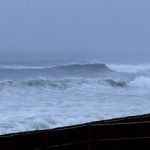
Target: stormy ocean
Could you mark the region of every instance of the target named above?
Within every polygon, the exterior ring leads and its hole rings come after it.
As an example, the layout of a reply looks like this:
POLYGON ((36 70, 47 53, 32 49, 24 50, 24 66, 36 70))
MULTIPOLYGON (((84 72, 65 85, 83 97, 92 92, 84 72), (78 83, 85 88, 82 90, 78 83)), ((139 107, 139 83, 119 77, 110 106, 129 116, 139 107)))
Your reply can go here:
POLYGON ((138 115, 150 112, 150 65, 133 65, 111 64, 107 64, 98 62, 94 63, 66 63, 54 65, 38 63, 39 64, 29 63, 19 63, 0 63, 0 114, 4 117, 0 117, 0 134, 14 133, 17 132, 34 130, 47 129, 71 125, 117 117, 122 117, 132 115, 138 115))

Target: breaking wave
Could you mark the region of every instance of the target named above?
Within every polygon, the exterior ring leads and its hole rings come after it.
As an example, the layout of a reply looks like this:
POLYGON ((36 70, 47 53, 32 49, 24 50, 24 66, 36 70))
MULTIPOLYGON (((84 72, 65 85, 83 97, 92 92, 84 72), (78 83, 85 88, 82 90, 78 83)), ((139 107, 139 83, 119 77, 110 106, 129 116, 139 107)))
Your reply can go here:
POLYGON ((108 71, 112 70, 110 69, 105 65, 107 64, 102 64, 96 63, 94 64, 74 64, 64 65, 49 67, 40 67, 24 66, 0 66, 0 69, 3 70, 45 70, 50 69, 48 70, 52 69, 56 69, 67 70, 83 70, 81 69, 85 70, 83 69, 90 70, 94 70, 98 71, 102 70, 100 71, 106 70, 104 71, 108 70, 106 71, 110 70, 108 71))
POLYGON ((134 80, 130 82, 130 85, 135 87, 142 88, 148 88, 149 90, 150 86, 150 78, 148 77, 141 76, 134 79, 134 80))
POLYGON ((127 81, 123 80, 116 81, 116 80, 109 79, 104 81, 108 82, 107 83, 113 87, 126 87, 128 83, 127 81))
POLYGON ((38 79, 34 80, 28 80, 19 82, 11 81, 1 81, 0 84, 0 88, 12 87, 27 88, 37 88, 39 87, 57 89, 56 88, 62 89, 78 87, 88 86, 95 87, 99 86, 104 87, 102 86, 119 87, 126 87, 128 82, 123 80, 118 80, 106 79, 108 80, 102 79, 69 79, 53 80, 41 79, 38 79))
POLYGON ((2 117, 0 119, 0 134, 24 131, 43 129, 58 127, 68 125, 75 124, 109 118, 119 117, 131 115, 135 115, 145 113, 149 113, 150 109, 150 100, 149 102, 150 94, 150 73, 149 68, 139 67, 136 68, 128 66, 111 66, 99 63, 94 63, 92 64, 73 64, 48 67, 20 66, 0 66, 0 112, 2 117))
POLYGON ((95 86, 104 86, 119 87, 123 88, 128 86, 145 87, 150 87, 150 78, 145 76, 140 76, 140 74, 128 74, 118 72, 113 70, 109 68, 106 64, 95 63, 93 64, 74 64, 64 65, 49 67, 25 67, 15 68, 1 67, 0 70, 0 88, 7 87, 17 87, 21 86, 21 88, 24 87, 44 87, 57 88, 61 88, 61 89, 87 85, 90 86, 90 85, 95 86), (16 79, 21 79, 19 80, 14 80, 16 79))
POLYGON ((53 77, 51 78, 56 78, 75 77, 89 77, 87 78, 94 77, 98 77, 101 75, 112 73, 116 72, 110 69, 104 64, 71 64, 69 65, 65 65, 50 67, 22 67, 15 69, 17 68, 0 68, 0 79, 5 79, 10 80, 21 79, 25 80, 26 79, 34 79, 42 77, 44 78, 53 77))
POLYGON ((78 86, 88 85, 93 84, 98 84, 100 85, 102 83, 101 80, 95 79, 96 80, 92 79, 68 79, 54 80, 38 79, 34 80, 28 80, 19 82, 11 81, 1 81, 0 84, 1 89, 3 87, 21 87, 19 88, 28 87, 34 87, 32 88, 40 87, 44 87, 48 88, 46 87, 55 88, 64 88, 62 89, 66 88, 78 86))
POLYGON ((130 65, 118 64, 120 65, 116 64, 118 65, 114 64, 110 64, 106 66, 108 66, 108 67, 118 72, 134 73, 141 72, 145 72, 150 70, 150 65, 130 65))
POLYGON ((55 68, 66 69, 72 70, 77 69, 81 69, 94 70, 98 71, 103 70, 101 71, 105 70, 109 71, 108 70, 110 71, 112 69, 110 69, 105 65, 107 64, 100 64, 96 63, 94 64, 76 64, 64 65, 55 67, 55 68))

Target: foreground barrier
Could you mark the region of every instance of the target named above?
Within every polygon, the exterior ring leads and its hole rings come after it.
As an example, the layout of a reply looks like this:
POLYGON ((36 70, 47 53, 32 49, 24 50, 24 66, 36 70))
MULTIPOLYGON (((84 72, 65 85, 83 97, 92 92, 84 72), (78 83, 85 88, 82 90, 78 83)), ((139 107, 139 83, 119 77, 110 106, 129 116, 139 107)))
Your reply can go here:
POLYGON ((28 132, 21 133, 15 134, 4 135, 0 136, 0 150, 104 150, 111 149, 115 150, 134 149, 150 149, 150 114, 146 115, 138 116, 133 117, 121 118, 109 120, 93 122, 85 124, 74 126, 67 127, 48 130, 28 132))

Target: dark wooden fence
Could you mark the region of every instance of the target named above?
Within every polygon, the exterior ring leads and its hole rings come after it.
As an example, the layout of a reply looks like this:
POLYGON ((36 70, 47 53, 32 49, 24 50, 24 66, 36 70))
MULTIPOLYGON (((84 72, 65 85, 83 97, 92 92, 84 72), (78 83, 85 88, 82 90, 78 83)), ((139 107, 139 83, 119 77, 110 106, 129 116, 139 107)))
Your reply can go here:
POLYGON ((146 149, 150 150, 150 115, 143 115, 141 116, 129 117, 125 118, 121 118, 109 120, 93 122, 81 125, 67 127, 63 128, 59 128, 50 130, 37 131, 31 132, 27 132, 15 134, 4 135, 0 136, 0 150, 105 150, 109 149, 118 150, 124 150, 131 149, 136 150, 140 149, 142 150, 146 149))

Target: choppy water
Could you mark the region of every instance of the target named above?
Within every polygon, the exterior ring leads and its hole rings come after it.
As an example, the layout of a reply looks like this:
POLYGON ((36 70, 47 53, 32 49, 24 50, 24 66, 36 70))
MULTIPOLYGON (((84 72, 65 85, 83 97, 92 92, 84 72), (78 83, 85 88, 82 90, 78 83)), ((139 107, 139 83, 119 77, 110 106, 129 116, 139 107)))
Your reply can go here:
POLYGON ((1 64, 0 67, 0 134, 3 134, 30 130, 45 129, 81 123, 92 121, 124 116, 140 114, 146 113, 150 113, 150 65, 145 66, 143 65, 119 65, 95 63, 90 63, 88 64, 70 64, 51 66, 45 66, 37 65, 32 66, 16 64, 10 65, 1 64))

